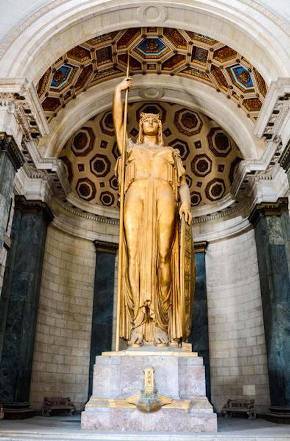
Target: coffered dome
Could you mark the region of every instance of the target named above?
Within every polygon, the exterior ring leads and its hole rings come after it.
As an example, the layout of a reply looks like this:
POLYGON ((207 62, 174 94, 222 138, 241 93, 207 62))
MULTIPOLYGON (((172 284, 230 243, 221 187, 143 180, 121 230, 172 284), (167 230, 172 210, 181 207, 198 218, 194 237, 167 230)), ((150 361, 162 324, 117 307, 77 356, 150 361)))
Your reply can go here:
MULTIPOLYGON (((206 204, 212 204, 220 200, 229 193, 234 174, 235 168, 242 158, 240 151, 231 137, 214 121, 203 114, 195 112, 178 104, 141 102, 129 104, 129 115, 128 132, 130 137, 135 140, 138 133, 138 123, 140 112, 160 113, 163 123, 164 143, 179 150, 187 175, 187 181, 190 188, 192 205, 199 206, 206 204)), ((118 154, 111 111, 99 113, 92 118, 73 134, 64 147, 60 156, 66 167, 72 190, 79 198, 92 204, 98 204, 110 207, 118 207, 118 184, 114 170, 118 154)))

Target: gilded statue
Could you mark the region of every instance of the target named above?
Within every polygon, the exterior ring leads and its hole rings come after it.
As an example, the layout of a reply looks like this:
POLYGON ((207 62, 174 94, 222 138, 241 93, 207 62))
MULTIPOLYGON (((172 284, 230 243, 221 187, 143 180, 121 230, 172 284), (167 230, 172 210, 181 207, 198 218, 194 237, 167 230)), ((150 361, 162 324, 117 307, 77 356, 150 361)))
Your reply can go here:
MULTIPOLYGON (((122 91, 128 90, 132 85, 132 78, 125 78, 115 89, 113 101, 113 117, 119 153, 123 154, 125 140, 124 219, 124 239, 120 245, 123 256, 122 266, 119 329, 120 337, 127 341, 128 345, 137 346, 152 344, 159 346, 176 345, 187 339, 190 327, 190 308, 191 298, 190 279, 187 288, 181 284, 181 263, 182 259, 181 234, 181 222, 190 229, 192 218, 189 188, 187 184, 185 170, 178 150, 163 144, 162 122, 159 115, 150 113, 142 113, 140 117, 138 139, 134 143, 125 133, 123 112, 122 91)), ((116 173, 120 181, 120 156, 116 166, 116 173)))

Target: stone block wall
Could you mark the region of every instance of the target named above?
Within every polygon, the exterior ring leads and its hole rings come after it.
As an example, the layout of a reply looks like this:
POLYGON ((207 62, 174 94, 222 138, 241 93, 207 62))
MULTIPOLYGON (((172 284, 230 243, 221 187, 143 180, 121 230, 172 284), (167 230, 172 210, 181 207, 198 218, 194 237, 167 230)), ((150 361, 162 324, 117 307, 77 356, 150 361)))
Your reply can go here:
POLYGON ((228 398, 255 398, 258 409, 263 410, 269 403, 269 393, 266 352, 260 287, 254 231, 251 230, 239 236, 209 244, 206 255, 209 337, 211 376, 211 395, 214 406, 219 411, 228 398))
POLYGON ((44 259, 36 334, 32 373, 31 394, 30 400, 34 406, 40 407, 44 396, 69 396, 77 406, 87 401, 90 353, 91 328, 95 266, 95 249, 93 243, 87 240, 74 237, 57 229, 52 224, 48 229, 44 259))

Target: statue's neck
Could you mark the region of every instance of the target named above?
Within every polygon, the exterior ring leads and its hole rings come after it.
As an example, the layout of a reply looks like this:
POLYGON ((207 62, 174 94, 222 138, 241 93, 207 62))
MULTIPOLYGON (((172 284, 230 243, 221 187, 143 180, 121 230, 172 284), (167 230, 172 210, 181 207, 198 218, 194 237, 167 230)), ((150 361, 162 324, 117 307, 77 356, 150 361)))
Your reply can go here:
POLYGON ((158 136, 154 135, 153 136, 151 135, 144 135, 143 143, 149 145, 155 146, 158 145, 158 136))

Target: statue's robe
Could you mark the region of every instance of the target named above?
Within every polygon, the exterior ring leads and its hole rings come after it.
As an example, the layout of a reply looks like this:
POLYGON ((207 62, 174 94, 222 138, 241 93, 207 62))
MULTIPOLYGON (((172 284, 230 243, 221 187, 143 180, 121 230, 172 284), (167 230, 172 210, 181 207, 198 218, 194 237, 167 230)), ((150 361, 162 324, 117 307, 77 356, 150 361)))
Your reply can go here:
MULTIPOLYGON (((168 334, 170 341, 177 340, 186 340, 190 332, 191 322, 192 285, 191 270, 191 252, 192 246, 191 239, 188 233, 191 229, 187 228, 183 220, 183 234, 178 213, 179 203, 179 188, 185 173, 179 151, 168 146, 150 146, 143 144, 135 144, 129 141, 126 154, 124 191, 126 208, 126 196, 128 191, 134 191, 134 182, 141 180, 144 184, 143 190, 145 195, 142 210, 136 229, 139 233, 138 242, 137 265, 139 288, 136 292, 131 292, 128 276, 128 253, 125 233, 123 242, 119 249, 123 254, 122 259, 121 292, 120 305, 120 337, 126 340, 130 340, 132 328, 142 326, 145 342, 153 343, 153 327, 157 326, 168 334), (160 288, 159 254, 158 249, 158 225, 157 206, 160 181, 166 180, 169 184, 168 188, 174 195, 175 212, 173 237, 170 245, 171 251, 171 284, 167 297, 163 298, 160 288), (181 253, 185 254, 181 260, 181 253), (184 239, 181 244, 181 235, 184 239)), ((116 166, 116 175, 120 177, 120 157, 116 166)))

